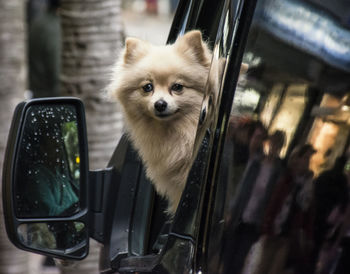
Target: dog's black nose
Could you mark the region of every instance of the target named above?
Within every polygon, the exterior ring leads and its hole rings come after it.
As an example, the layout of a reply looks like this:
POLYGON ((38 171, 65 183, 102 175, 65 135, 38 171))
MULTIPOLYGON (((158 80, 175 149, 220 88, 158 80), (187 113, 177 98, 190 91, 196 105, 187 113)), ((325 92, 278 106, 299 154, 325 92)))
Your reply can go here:
POLYGON ((167 102, 161 99, 157 101, 156 101, 154 105, 155 109, 159 112, 163 112, 167 107, 167 102))

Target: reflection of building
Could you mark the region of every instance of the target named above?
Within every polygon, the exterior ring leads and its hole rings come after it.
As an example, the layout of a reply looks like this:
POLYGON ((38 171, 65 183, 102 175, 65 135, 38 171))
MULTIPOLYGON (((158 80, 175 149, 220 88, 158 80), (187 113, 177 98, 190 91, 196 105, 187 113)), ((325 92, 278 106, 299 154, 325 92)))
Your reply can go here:
POLYGON ((332 168, 337 157, 345 154, 350 144, 349 136, 350 122, 350 75, 349 48, 350 30, 348 25, 339 24, 347 22, 349 9, 344 9, 346 0, 332 1, 300 1, 288 0, 282 2, 287 5, 280 5, 275 1, 262 1, 257 7, 258 12, 251 29, 243 59, 249 66, 245 84, 237 87, 233 106, 232 115, 238 115, 248 116, 261 121, 271 134, 277 130, 285 132, 286 140, 280 154, 280 158, 287 158, 296 145, 310 143, 317 151, 311 159, 310 166, 315 176, 328 169, 332 168), (320 6, 327 9, 332 16, 323 16, 324 11, 320 6))
MULTIPOLYGON (((313 106, 310 113, 306 115, 309 119, 310 128, 305 128, 301 135, 307 139, 301 140, 310 143, 318 151, 313 156, 311 160, 310 167, 317 176, 322 171, 332 167, 336 158, 342 154, 347 144, 349 135, 350 115, 350 106, 347 105, 349 100, 347 95, 338 97, 326 93, 322 95, 320 106, 313 106)), ((255 104, 255 109, 259 104, 261 111, 257 110, 259 118, 272 134, 275 130, 281 130, 285 132, 286 136, 286 141, 280 155, 284 157, 288 152, 299 125, 309 103, 308 84, 296 84, 284 85, 281 83, 276 83, 267 94, 265 99, 263 96, 256 96, 260 101, 255 104)), ((247 101, 246 96, 240 96, 234 103, 244 105, 244 100, 247 101)))
POLYGON ((348 95, 340 96, 333 96, 328 93, 320 94, 321 100, 320 106, 314 104, 310 110, 306 109, 309 102, 308 84, 288 84, 276 83, 266 95, 257 92, 253 93, 247 89, 243 91, 235 99, 235 103, 239 107, 236 109, 250 111, 255 113, 267 128, 270 134, 278 130, 284 131, 286 135, 286 140, 281 153, 282 158, 290 151, 290 147, 296 134, 306 110, 311 112, 306 114, 307 122, 310 127, 303 130, 298 136, 306 139, 298 142, 306 142, 311 144, 317 151, 313 156, 310 163, 310 167, 313 171, 315 176, 324 170, 330 169, 333 165, 336 158, 342 155, 348 143, 350 119, 350 109, 348 95), (252 94, 257 101, 252 104, 252 94))
POLYGON ((283 156, 285 155, 297 128, 304 111, 307 101, 306 93, 307 87, 305 84, 296 84, 288 86, 284 94, 275 90, 278 89, 281 91, 282 87, 279 83, 272 90, 271 94, 267 99, 265 105, 261 114, 261 119, 268 128, 270 133, 272 133, 277 130, 281 130, 285 132, 286 136, 285 144, 280 154, 283 156), (279 99, 277 94, 281 97, 279 99))
POLYGON ((349 134, 350 113, 349 108, 345 103, 347 102, 332 95, 325 94, 322 99, 320 106, 312 108, 312 114, 316 117, 308 137, 309 142, 317 149, 317 152, 311 160, 311 167, 315 174, 318 174, 324 170, 330 169, 333 165, 337 157, 342 154, 346 145, 349 134))

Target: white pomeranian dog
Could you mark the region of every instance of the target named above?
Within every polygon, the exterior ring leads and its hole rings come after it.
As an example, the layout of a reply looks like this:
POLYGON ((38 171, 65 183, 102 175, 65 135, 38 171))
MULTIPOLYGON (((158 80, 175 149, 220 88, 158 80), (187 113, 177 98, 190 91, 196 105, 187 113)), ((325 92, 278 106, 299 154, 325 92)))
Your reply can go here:
POLYGON ((179 203, 194 156, 194 145, 200 112, 211 62, 212 55, 206 43, 202 39, 201 31, 193 30, 178 38, 174 44, 163 46, 155 46, 147 42, 134 38, 127 38, 125 48, 113 70, 112 79, 107 91, 121 103, 126 123, 128 134, 134 146, 138 152, 146 168, 146 174, 155 186, 156 191, 167 199, 169 204, 168 211, 170 215, 174 214, 179 203))

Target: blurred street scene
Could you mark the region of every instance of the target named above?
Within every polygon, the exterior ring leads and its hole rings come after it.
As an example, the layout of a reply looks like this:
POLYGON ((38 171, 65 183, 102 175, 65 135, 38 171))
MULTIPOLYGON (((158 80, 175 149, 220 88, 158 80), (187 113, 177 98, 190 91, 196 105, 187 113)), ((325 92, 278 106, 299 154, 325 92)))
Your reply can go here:
POLYGON ((177 2, 177 0, 123 0, 123 18, 125 33, 126 36, 132 36, 160 45, 165 44, 170 28, 177 2))

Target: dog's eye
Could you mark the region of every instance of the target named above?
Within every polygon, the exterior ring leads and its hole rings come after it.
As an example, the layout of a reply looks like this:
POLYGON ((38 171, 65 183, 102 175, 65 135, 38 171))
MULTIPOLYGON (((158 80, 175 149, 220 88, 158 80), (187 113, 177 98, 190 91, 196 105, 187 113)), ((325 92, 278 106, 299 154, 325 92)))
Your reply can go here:
POLYGON ((149 92, 153 91, 153 85, 150 83, 147 84, 142 87, 144 91, 148 93, 149 92))
POLYGON ((171 90, 177 92, 182 91, 183 87, 183 85, 175 83, 175 84, 172 85, 171 90))

